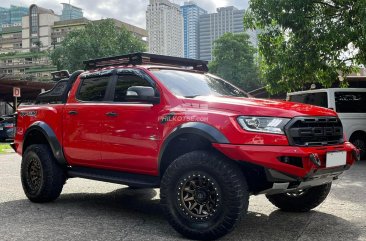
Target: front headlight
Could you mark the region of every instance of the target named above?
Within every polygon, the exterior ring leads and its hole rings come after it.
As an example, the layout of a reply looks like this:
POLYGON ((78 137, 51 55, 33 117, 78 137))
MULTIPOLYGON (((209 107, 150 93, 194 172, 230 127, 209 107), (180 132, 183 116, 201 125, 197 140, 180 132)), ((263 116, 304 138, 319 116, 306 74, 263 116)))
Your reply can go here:
POLYGON ((278 134, 284 134, 284 128, 286 124, 291 120, 287 118, 267 117, 261 117, 245 116, 241 116, 237 118, 237 119, 242 128, 248 131, 259 132, 278 134))

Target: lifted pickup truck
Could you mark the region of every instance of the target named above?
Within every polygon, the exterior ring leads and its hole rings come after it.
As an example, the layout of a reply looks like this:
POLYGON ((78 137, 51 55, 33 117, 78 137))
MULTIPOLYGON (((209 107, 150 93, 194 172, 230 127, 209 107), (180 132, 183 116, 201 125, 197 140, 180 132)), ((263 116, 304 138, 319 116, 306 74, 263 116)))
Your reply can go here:
POLYGON ((345 141, 341 122, 333 110, 304 104, 249 98, 245 92, 218 77, 207 73, 207 63, 202 61, 141 53, 85 61, 87 71, 77 71, 67 78, 59 81, 52 90, 39 95, 36 105, 18 109, 15 141, 12 147, 22 156, 21 179, 25 194, 32 202, 49 202, 58 198, 67 179, 77 177, 123 184, 136 188, 160 188, 161 207, 169 222, 178 232, 192 239, 216 239, 231 231, 246 212, 250 195, 265 194, 269 201, 284 211, 302 212, 311 210, 324 201, 330 190, 332 181, 359 159, 359 151, 350 143, 345 141))

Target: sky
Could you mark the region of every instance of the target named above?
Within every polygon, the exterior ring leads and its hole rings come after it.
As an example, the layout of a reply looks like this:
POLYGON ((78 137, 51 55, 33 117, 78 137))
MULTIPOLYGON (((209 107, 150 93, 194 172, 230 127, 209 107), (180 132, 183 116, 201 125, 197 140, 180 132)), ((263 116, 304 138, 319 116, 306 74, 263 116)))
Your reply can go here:
MULTIPOLYGON (((145 14, 149 0, 71 0, 70 3, 84 10, 84 17, 93 20, 104 18, 114 18, 140 27, 145 28, 146 24, 146 19, 145 14)), ((68 0, 0 0, 0 7, 8 7, 11 5, 26 6, 28 7, 32 4, 36 4, 41 7, 54 10, 56 14, 61 14, 62 6, 60 3, 64 2, 68 2, 68 0)), ((215 12, 217 7, 234 6, 240 9, 246 9, 248 5, 248 0, 196 0, 197 5, 205 9, 210 13, 215 12)), ((181 5, 186 1, 176 0, 171 0, 171 1, 181 5)))

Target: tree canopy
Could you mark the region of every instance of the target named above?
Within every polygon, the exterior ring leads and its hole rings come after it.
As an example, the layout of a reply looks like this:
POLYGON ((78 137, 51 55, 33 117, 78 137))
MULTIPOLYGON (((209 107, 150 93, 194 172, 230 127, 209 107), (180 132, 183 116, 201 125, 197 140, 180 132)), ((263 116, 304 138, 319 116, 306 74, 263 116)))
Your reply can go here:
POLYGON ((226 33, 214 42, 213 57, 213 61, 209 65, 210 72, 219 76, 226 80, 227 80, 246 91, 253 90, 261 86, 258 76, 258 68, 255 62, 255 48, 251 44, 249 40, 249 35, 245 33, 236 34, 230 33, 226 33))
POLYGON ((62 44, 51 52, 51 58, 54 65, 56 65, 59 70, 64 69, 71 71, 84 68, 83 61, 90 59, 130 53, 135 52, 145 51, 146 47, 145 43, 131 34, 128 30, 123 27, 121 28, 116 27, 113 21, 109 19, 101 20, 102 21, 88 23, 85 28, 71 31, 61 43, 62 44))
POLYGON ((308 0, 304 1, 282 0, 277 1, 259 0, 251 0, 249 9, 246 13, 244 19, 244 25, 249 28, 261 30, 259 38, 260 69, 261 77, 267 84, 270 92, 275 93, 300 89, 312 83, 319 83, 326 88, 339 81, 338 75, 344 76, 352 71, 361 64, 366 63, 366 1, 342 0, 308 0))

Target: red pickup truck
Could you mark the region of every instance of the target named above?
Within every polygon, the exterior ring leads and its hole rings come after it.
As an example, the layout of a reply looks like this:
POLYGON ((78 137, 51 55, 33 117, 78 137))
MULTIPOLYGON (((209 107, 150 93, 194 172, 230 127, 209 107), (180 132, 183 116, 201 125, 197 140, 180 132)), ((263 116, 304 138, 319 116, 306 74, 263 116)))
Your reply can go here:
POLYGON ((282 210, 298 212, 309 211, 323 202, 330 190, 332 181, 359 159, 359 151, 350 143, 345 140, 341 123, 335 112, 329 109, 303 104, 250 98, 245 92, 222 79, 207 72, 207 63, 203 61, 141 53, 85 61, 87 71, 77 71, 58 82, 53 89, 39 95, 36 105, 18 109, 15 141, 11 146, 22 156, 21 179, 25 194, 32 202, 49 202, 58 198, 67 179, 77 177, 123 184, 136 188, 160 188, 161 207, 170 223, 179 233, 194 239, 216 239, 231 231, 242 215, 247 212, 249 195, 265 194, 269 201, 282 210))

